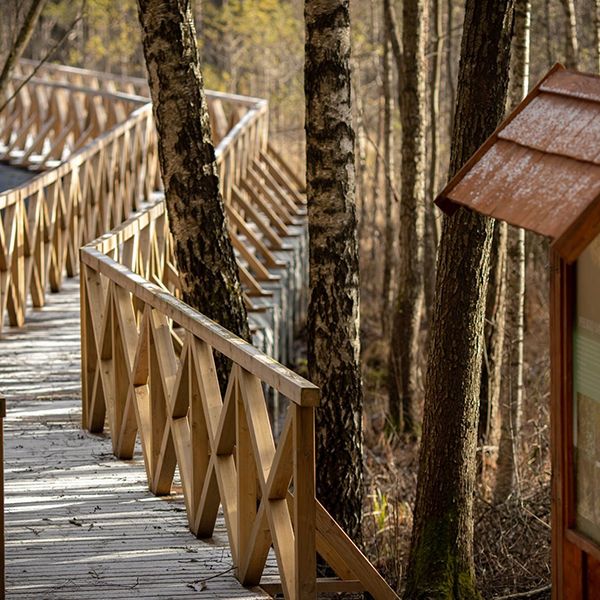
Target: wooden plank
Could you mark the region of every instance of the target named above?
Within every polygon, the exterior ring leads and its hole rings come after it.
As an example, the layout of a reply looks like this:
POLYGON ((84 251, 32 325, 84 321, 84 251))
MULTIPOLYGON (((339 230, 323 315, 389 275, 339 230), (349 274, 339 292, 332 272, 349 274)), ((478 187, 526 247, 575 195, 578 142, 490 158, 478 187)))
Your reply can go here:
MULTIPOLYGON (((357 593, 365 591, 364 587, 359 581, 355 580, 350 581, 332 578, 320 578, 316 580, 316 592, 319 594, 357 593)), ((273 583, 260 583, 260 588, 270 595, 274 596, 283 594, 283 587, 281 582, 273 583)))
POLYGON ((291 600, 303 600, 302 597, 297 595, 296 574, 295 567, 296 563, 294 534, 291 519, 286 500, 277 499, 279 500, 269 500, 266 512, 269 524, 280 575, 285 597, 291 600))
POLYGON ((243 213, 247 214, 252 222, 269 242, 271 250, 278 250, 283 248, 283 244, 282 237, 258 211, 250 202, 243 190, 234 185, 231 189, 233 199, 243 213))
POLYGON ((244 554, 242 553, 239 558, 237 571, 239 580, 246 586, 258 585, 264 570, 272 540, 266 513, 267 509, 267 499, 262 499, 254 520, 247 544, 248 551, 244 554))
POLYGON ((315 466, 316 462, 315 451, 314 408, 310 407, 302 407, 294 405, 292 409, 294 414, 293 423, 293 459, 294 483, 295 567, 296 571, 294 580, 296 597, 303 600, 317 597, 316 580, 316 525, 315 466))
POLYGON ((238 383, 246 417, 248 422, 248 426, 260 484, 264 496, 267 491, 266 486, 276 453, 276 451, 261 383, 259 379, 243 369, 238 369, 238 383))
MULTIPOLYGON (((139 458, 125 462, 114 460, 108 437, 84 434, 79 427, 79 394, 68 391, 78 384, 78 298, 76 282, 67 281, 65 292, 51 297, 48 308, 32 313, 28 331, 10 329, 0 345, 0 361, 7 365, 10 357, 19 364, 18 379, 35 381, 41 364, 52 359, 53 385, 57 398, 53 400, 32 397, 28 392, 12 392, 5 432, 6 456, 6 568, 7 598, 60 598, 78 600, 107 598, 124 599, 142 597, 198 598, 200 581, 206 580, 207 590, 200 595, 257 600, 266 596, 261 591, 243 589, 231 571, 212 580, 208 577, 232 568, 223 519, 218 517, 213 539, 207 544, 186 533, 186 521, 181 494, 162 499, 155 497, 146 490, 144 465, 139 458), (49 357, 47 350, 50 340, 60 340, 49 357), (31 344, 32 336, 44 340, 44 344, 31 344), (45 469, 39 470, 39 456, 44 456, 45 469)), ((6 377, 15 378, 14 374, 0 374, 0 388, 6 377)))
POLYGON ((300 191, 305 191, 305 184, 290 167, 278 151, 274 147, 271 143, 268 143, 267 146, 268 153, 272 156, 281 168, 285 171, 287 175, 294 183, 300 191))
POLYGON ((238 381, 239 369, 235 367, 234 393, 236 410, 236 464, 238 477, 237 482, 238 509, 237 514, 238 542, 238 554, 236 563, 238 567, 243 564, 245 568, 241 578, 245 583, 250 585, 258 583, 258 580, 249 582, 246 564, 250 562, 250 555, 254 553, 253 525, 257 517, 258 484, 257 479, 258 475, 253 451, 252 442, 244 400, 238 388, 238 381))
POLYGON ((290 194, 293 199, 296 206, 297 214, 306 214, 306 200, 300 191, 305 186, 294 183, 289 176, 286 171, 283 170, 280 165, 269 151, 261 152, 261 159, 265 162, 276 181, 280 185, 290 194))
POLYGON ((600 78, 594 75, 566 70, 560 70, 553 73, 544 80, 540 87, 541 91, 600 103, 600 78))

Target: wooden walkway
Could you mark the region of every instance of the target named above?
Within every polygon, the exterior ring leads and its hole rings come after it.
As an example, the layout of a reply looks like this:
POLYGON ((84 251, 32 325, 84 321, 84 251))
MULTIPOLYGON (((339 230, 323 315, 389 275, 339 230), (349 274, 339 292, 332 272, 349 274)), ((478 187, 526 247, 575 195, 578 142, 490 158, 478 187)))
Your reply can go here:
POLYGON ((234 577, 225 527, 221 518, 211 542, 198 541, 189 533, 182 496, 156 497, 148 491, 142 459, 123 461, 114 458, 109 437, 102 435, 92 435, 81 429, 79 313, 79 285, 77 280, 67 280, 62 293, 50 295, 45 309, 32 311, 24 329, 6 328, 0 348, 0 387, 8 398, 5 440, 7 598, 55 599, 120 598, 234 598, 255 599, 267 597, 259 590, 246 590, 234 577))
MULTIPOLYGON (((20 90, 0 119, 0 161, 30 172, 0 168, 0 390, 6 397, 6 572, 8 598, 57 599, 118 598, 266 598, 254 585, 294 600, 316 599, 319 592, 366 591, 379 600, 398 600, 397 596, 315 497, 315 413, 320 401, 319 389, 277 361, 289 359, 294 334, 303 322, 306 279, 306 205, 301 182, 269 143, 267 100, 207 92, 222 194, 257 349, 179 301, 181 286, 164 202, 155 196, 160 189, 156 139, 146 81, 48 64, 20 90), (216 351, 233 361, 225 395, 220 393, 213 358, 216 351), (266 399, 276 397, 286 406, 283 429, 274 437, 266 399), (317 580, 316 552, 328 562, 340 579, 317 580), (77 279, 62 279, 81 272, 82 299, 77 279), (19 179, 39 173, 24 185, 19 179)), ((11 85, 17 85, 33 66, 25 62, 11 85)))

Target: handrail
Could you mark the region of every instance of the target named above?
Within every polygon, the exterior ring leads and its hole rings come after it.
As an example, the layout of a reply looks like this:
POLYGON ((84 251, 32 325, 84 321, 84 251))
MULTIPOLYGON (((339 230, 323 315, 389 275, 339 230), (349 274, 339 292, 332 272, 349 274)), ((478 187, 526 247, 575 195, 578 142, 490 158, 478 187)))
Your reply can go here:
POLYGON ((41 86, 58 89, 66 90, 72 93, 76 92, 110 99, 114 101, 119 100, 141 105, 147 104, 149 100, 147 96, 127 93, 116 91, 108 91, 96 88, 55 81, 50 81, 34 77, 30 78, 20 75, 14 75, 12 78, 13 81, 24 82, 29 86, 41 86))
MULTIPOLYGON (((320 389, 174 297, 178 284, 163 202, 147 206, 124 223, 81 249, 83 420, 89 431, 101 431, 107 416, 115 455, 131 459, 136 433, 140 436, 150 490, 157 494, 170 493, 176 463, 179 467, 189 528, 199 538, 212 536, 218 507, 222 506, 237 577, 245 586, 259 585, 271 545, 282 577, 279 586, 266 586, 296 600, 315 598, 320 585, 315 573, 317 550, 343 579, 339 583, 328 581, 329 590, 367 590, 377 599, 398 598, 378 573, 315 498, 315 443, 314 420, 320 389), (268 386, 289 400, 284 427, 276 444, 266 406, 263 386, 268 386), (212 353, 218 352, 231 360, 232 366, 226 392, 221 395, 212 353)), ((260 168, 255 162, 267 151, 267 131, 261 128, 268 106, 260 100, 222 139, 216 151, 222 191, 230 211, 248 175, 260 168)), ((269 162, 283 185, 286 175, 269 162)))

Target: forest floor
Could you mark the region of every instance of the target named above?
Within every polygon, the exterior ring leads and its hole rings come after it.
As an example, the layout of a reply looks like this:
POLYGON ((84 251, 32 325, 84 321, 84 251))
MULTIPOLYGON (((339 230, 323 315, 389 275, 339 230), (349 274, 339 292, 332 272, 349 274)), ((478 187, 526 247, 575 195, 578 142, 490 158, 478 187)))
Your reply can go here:
MULTIPOLYGON (((474 509, 475 517, 474 550, 478 585, 484 600, 499 600, 517 595, 535 600, 550 599, 550 493, 548 292, 545 260, 538 257, 528 275, 526 305, 525 364, 525 391, 521 451, 518 475, 518 492, 501 505, 492 505, 490 491, 494 475, 493 465, 482 476, 480 447, 478 451, 478 476, 474 509)), ((378 280, 377 261, 367 260, 362 263, 362 321, 363 375, 365 394, 365 408, 364 415, 366 487, 363 528, 366 551, 392 586, 400 590, 409 550, 418 468, 418 443, 390 433, 387 421, 387 392, 386 387, 388 342, 382 338, 380 323, 380 284, 373 284, 378 280)), ((425 368, 426 322, 423 331, 423 353, 422 374, 425 368)), ((545 256, 543 248, 537 256, 545 256)))

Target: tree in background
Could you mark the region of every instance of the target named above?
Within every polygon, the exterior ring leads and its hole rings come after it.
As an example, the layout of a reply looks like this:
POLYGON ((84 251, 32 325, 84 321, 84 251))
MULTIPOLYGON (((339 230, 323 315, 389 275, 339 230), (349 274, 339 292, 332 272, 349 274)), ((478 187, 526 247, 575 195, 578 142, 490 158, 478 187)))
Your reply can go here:
POLYGON ((576 9, 574 0, 561 0, 565 15, 566 21, 565 52, 565 63, 567 67, 575 69, 578 67, 579 59, 579 47, 577 33, 577 22, 576 9))
MULTIPOLYGON (((0 73, 0 107, 3 107, 5 100, 6 89, 12 73, 18 61, 21 57, 32 35, 38 20, 46 3, 46 0, 32 0, 29 8, 18 30, 16 37, 10 41, 7 55, 0 73)), ((19 12, 15 10, 16 15, 19 12)))
MULTIPOLYGON (((159 156, 170 226, 173 236, 184 301, 234 333, 248 340, 250 336, 237 267, 227 229, 224 206, 220 192, 207 105, 198 55, 190 0, 138 0, 139 16, 153 108, 159 141, 159 156)), ((218 366, 221 383, 226 377, 226 365, 218 366)))
MULTIPOLYGON (((507 274, 507 283, 509 304, 507 329, 509 336, 508 351, 508 364, 505 370, 509 375, 504 379, 508 383, 501 406, 501 432, 499 444, 498 467, 493 499, 497 503, 505 501, 512 492, 518 492, 518 469, 523 400, 525 278, 525 231, 521 228, 509 227, 509 255, 510 267, 507 274)), ((510 91, 510 103, 513 110, 527 94, 529 85, 530 36, 531 24, 531 0, 515 0, 515 32, 513 44, 510 91)))
MULTIPOLYGON (((437 266, 436 293, 430 336, 422 440, 420 453, 417 494, 405 597, 410 599, 425 598, 479 598, 475 582, 473 551, 473 500, 480 375, 485 304, 493 226, 491 220, 460 208, 451 218, 444 219, 437 266)), ((504 114, 508 83, 513 15, 513 0, 466 0, 450 170, 453 176, 494 130, 504 114)))
POLYGON ((321 390, 321 405, 317 413, 317 496, 325 507, 355 541, 361 539, 362 483, 362 395, 360 365, 358 252, 355 195, 354 133, 352 123, 350 56, 351 49, 349 0, 305 0, 306 45, 305 50, 306 136, 307 192, 310 245, 310 284, 307 331, 309 377, 321 390))
POLYGON ((388 387, 390 417, 394 425, 406 433, 418 435, 420 428, 418 413, 418 374, 419 340, 424 294, 424 257, 426 126, 427 117, 426 82, 427 65, 425 54, 428 14, 428 0, 408 0, 403 3, 402 36, 402 45, 397 41, 393 44, 401 83, 399 102, 402 127, 401 188, 398 277, 399 287, 394 315, 390 347, 388 387))
POLYGON ((594 70, 596 73, 600 73, 600 0, 594 0, 594 32, 595 36, 594 40, 595 52, 595 66, 594 70))
POLYGON ((384 100, 383 153, 384 159, 385 185, 384 234, 384 260, 382 294, 382 330, 384 335, 388 336, 390 327, 391 280, 392 274, 394 242, 394 228, 392 220, 392 211, 393 189, 395 176, 393 115, 394 105, 392 90, 393 83, 392 62, 392 38, 394 34, 392 20, 388 18, 391 0, 384 0, 383 5, 384 29, 383 38, 383 63, 382 92, 384 100))
POLYGON ((441 112, 440 91, 442 76, 442 65, 444 49, 443 20, 443 8, 441 0, 433 0, 432 7, 429 47, 430 61, 430 77, 428 83, 429 109, 429 160, 427 194, 428 201, 425 207, 425 241, 424 272, 425 316, 428 324, 430 322, 435 286, 435 274, 437 249, 441 230, 441 219, 437 218, 437 212, 433 200, 438 191, 441 132, 441 112))

